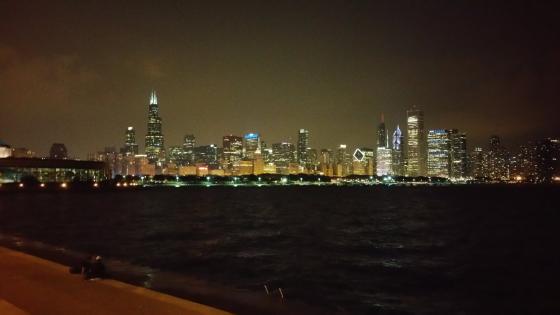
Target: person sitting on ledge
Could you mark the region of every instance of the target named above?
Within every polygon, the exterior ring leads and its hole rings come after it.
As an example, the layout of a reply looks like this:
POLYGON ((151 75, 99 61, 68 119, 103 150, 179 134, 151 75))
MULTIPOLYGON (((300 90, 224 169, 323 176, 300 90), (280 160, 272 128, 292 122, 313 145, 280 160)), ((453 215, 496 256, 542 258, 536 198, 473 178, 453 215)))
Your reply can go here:
POLYGON ((85 279, 93 280, 94 279, 100 279, 105 278, 105 266, 102 261, 102 257, 100 256, 96 256, 89 268, 89 270, 86 270, 85 277, 85 279))

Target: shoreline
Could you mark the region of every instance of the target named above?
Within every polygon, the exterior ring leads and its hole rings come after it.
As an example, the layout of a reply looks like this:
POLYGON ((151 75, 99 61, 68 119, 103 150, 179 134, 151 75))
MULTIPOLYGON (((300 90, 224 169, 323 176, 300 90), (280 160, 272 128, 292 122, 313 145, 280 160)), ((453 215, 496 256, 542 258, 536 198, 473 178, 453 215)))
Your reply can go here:
MULTIPOLYGON (((108 258, 104 259, 109 271, 109 278, 94 282, 111 283, 116 287, 128 287, 133 291, 145 291, 150 292, 156 296, 161 295, 215 309, 224 313, 207 313, 211 314, 247 314, 252 315, 263 314, 292 315, 308 314, 312 315, 329 313, 329 310, 321 309, 307 305, 295 300, 283 301, 274 296, 261 295, 256 292, 214 284, 191 276, 181 275, 144 266, 135 266, 123 261, 108 258)), ((52 266, 60 276, 65 278, 69 276, 78 282, 90 282, 82 279, 81 275, 73 275, 69 273, 67 265, 72 264, 82 257, 81 253, 75 252, 40 242, 3 234, 0 234, 0 270, 0 276, 10 268, 4 268, 1 262, 6 253, 12 253, 17 256, 24 257, 35 265, 40 266, 52 266)), ((2 288, 0 284, 0 301, 4 300, 2 288)))
POLYGON ((0 298, 2 309, 10 314, 75 314, 79 313, 94 314, 125 314, 129 313, 140 314, 181 314, 228 315, 232 313, 202 304, 111 279, 106 279, 98 281, 86 281, 79 275, 71 275, 66 266, 18 251, 0 245, 0 275, 3 280, 0 284, 0 298))

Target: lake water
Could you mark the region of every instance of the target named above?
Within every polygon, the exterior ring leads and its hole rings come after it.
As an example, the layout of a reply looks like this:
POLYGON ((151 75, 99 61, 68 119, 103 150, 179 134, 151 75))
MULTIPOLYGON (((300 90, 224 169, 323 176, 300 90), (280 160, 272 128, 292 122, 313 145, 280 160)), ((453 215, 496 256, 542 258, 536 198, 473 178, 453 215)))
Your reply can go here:
POLYGON ((387 186, 352 187, 212 187, 156 188, 125 191, 82 192, 0 193, 0 231, 3 244, 65 263, 87 253, 101 254, 116 278, 242 313, 257 314, 560 314, 560 241, 559 187, 517 186, 488 186, 407 187, 387 186), (265 283, 273 293, 267 297, 264 288, 265 283), (279 297, 278 287, 283 289, 285 301, 279 297))

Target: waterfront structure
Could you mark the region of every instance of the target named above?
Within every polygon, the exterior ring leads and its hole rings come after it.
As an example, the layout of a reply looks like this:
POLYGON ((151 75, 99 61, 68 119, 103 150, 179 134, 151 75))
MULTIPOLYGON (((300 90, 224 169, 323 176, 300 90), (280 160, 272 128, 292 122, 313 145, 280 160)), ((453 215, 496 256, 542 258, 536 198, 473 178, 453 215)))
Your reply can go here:
POLYGON ((404 138, 398 124, 393 134, 392 141, 392 174, 399 176, 404 176, 405 174, 404 163, 405 159, 404 152, 404 138))
POLYGON ((431 176, 448 178, 450 173, 450 163, 451 157, 450 153, 451 149, 451 131, 444 129, 436 129, 434 130, 429 130, 427 139, 428 157, 427 166, 428 176, 431 176))
POLYGON ((138 144, 136 143, 136 139, 134 127, 130 126, 126 129, 125 136, 125 144, 123 150, 123 152, 127 155, 134 155, 138 154, 138 144))
POLYGON ((223 136, 223 164, 225 169, 232 170, 234 165, 242 159, 243 155, 243 138, 239 136, 229 135, 225 135, 227 136, 223 136))
POLYGON ((261 142, 260 135, 257 133, 248 133, 244 135, 243 140, 243 158, 251 159, 255 159, 255 154, 260 154, 261 152, 261 142))
POLYGON ((195 161, 195 154, 194 150, 196 146, 196 140, 195 136, 191 134, 188 134, 184 136, 183 149, 185 156, 185 158, 187 165, 194 165, 195 161))
POLYGON ((157 164, 158 166, 162 166, 164 159, 164 137, 162 133, 162 121, 159 115, 159 106, 156 91, 152 91, 150 95, 148 119, 147 129, 147 133, 145 137, 145 151, 148 159, 151 164, 157 164))
POLYGON ((82 161, 66 159, 24 158, 4 158, 0 160, 0 182, 17 182, 26 177, 31 176, 35 178, 40 182, 59 182, 82 181, 100 181, 110 178, 111 175, 105 163, 96 161, 82 161))
POLYGON ((450 136, 450 177, 457 179, 462 178, 466 178, 468 174, 468 161, 467 140, 467 136, 465 132, 460 132, 456 129, 452 129, 450 136))
POLYGON ((298 133, 297 152, 296 150, 297 159, 297 163, 299 163, 299 165, 303 167, 307 167, 309 162, 308 159, 307 150, 309 146, 309 131, 305 129, 300 129, 298 133))
POLYGON ((52 159, 67 159, 68 157, 67 149, 64 143, 53 143, 51 146, 49 153, 49 157, 52 159))
POLYGON ((426 144, 427 146, 426 134, 424 128, 424 112, 414 106, 409 110, 407 110, 407 144, 406 149, 407 157, 406 176, 426 176, 427 172, 427 153, 426 144))

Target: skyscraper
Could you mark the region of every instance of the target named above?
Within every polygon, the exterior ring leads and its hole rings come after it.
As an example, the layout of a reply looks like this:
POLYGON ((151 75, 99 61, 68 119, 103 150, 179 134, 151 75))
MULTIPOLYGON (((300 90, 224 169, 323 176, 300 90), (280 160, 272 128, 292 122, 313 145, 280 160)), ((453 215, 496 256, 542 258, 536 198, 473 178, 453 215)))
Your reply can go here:
POLYGON ((300 166, 305 167, 306 167, 309 162, 308 159, 307 150, 309 146, 309 131, 305 129, 300 129, 298 134, 297 153, 297 162, 300 166))
POLYGON ((272 145, 273 155, 273 161, 276 166, 277 173, 284 174, 289 174, 289 168, 290 164, 296 162, 296 151, 293 144, 288 142, 283 142, 281 143, 275 143, 272 145))
POLYGON ((67 149, 64 143, 53 143, 50 149, 50 153, 49 155, 51 159, 67 159, 68 157, 67 149))
POLYGON ((151 164, 162 164, 164 159, 164 137, 162 133, 162 121, 159 115, 159 109, 157 96, 155 91, 156 90, 152 91, 150 96, 147 134, 145 138, 145 148, 146 154, 148 159, 151 164))
POLYGON ((405 160, 403 147, 404 143, 404 138, 400 129, 398 125, 393 133, 392 146, 392 164, 393 174, 399 176, 404 176, 404 160, 405 160))
POLYGON ((467 142, 467 137, 466 133, 462 132, 458 132, 457 128, 456 129, 451 130, 451 149, 450 156, 451 154, 450 178, 465 178, 468 174, 468 165, 467 142))
POLYGON ((184 136, 183 148, 185 156, 185 160, 188 166, 189 165, 194 165, 195 161, 195 152, 194 150, 196 146, 196 140, 195 136, 191 134, 188 134, 184 136))
POLYGON ((388 138, 387 129, 384 120, 384 116, 382 112, 381 117, 381 121, 379 125, 378 124, 377 135, 377 147, 389 148, 388 147, 388 138))
POLYGON ((260 135, 257 133, 246 133, 243 139, 243 157, 249 159, 254 159, 256 154, 261 154, 261 142, 260 135))
POLYGON ((384 115, 382 114, 380 123, 377 130, 377 143, 376 156, 377 154, 376 163, 376 174, 379 176, 388 175, 392 174, 392 151, 388 143, 388 135, 386 126, 384 120, 384 115))
POLYGON ((130 126, 126 129, 125 136, 125 140, 124 153, 127 155, 134 155, 138 154, 138 145, 136 142, 135 132, 134 127, 130 126))
POLYGON ((451 134, 450 130, 440 129, 433 130, 429 130, 428 134, 427 143, 428 153, 427 168, 428 176, 435 176, 448 178, 450 173, 451 149, 451 134))
POLYGON ((497 135, 492 135, 489 140, 489 148, 485 155, 484 161, 485 167, 484 166, 485 176, 491 179, 500 181, 509 179, 509 155, 506 149, 501 145, 500 139, 497 135))
POLYGON ((233 170, 233 165, 237 163, 242 159, 243 153, 243 141, 242 137, 231 135, 223 136, 223 147, 224 167, 230 170, 233 170))
POLYGON ((427 172, 426 171, 427 165, 426 134, 424 128, 424 115, 423 111, 413 106, 413 108, 407 111, 407 163, 406 176, 426 176, 427 172))

